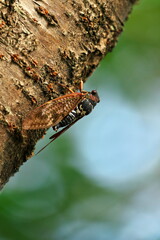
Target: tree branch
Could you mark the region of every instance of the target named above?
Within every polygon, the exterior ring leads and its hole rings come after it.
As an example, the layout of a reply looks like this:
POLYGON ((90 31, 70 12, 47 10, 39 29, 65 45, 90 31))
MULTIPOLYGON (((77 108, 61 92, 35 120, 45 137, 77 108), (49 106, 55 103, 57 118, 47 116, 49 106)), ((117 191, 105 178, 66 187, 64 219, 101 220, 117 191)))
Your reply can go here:
POLYGON ((2 187, 8 180, 19 168, 27 159, 31 154, 38 139, 44 134, 43 130, 22 131, 22 120, 30 110, 43 103, 64 93, 64 89, 60 87, 59 82, 76 90, 81 80, 85 81, 106 54, 112 50, 116 43, 117 39, 123 28, 123 24, 127 18, 135 1, 131 0, 58 0, 51 1, 47 0, 42 1, 22 0, 7 1, 1 0, 0 3, 0 93, 0 187, 2 187))

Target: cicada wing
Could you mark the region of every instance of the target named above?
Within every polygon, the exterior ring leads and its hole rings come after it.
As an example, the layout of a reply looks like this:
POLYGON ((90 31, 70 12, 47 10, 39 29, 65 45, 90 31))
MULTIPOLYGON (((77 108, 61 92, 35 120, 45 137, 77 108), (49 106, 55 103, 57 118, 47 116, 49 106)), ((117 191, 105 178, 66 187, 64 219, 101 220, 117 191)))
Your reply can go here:
POLYGON ((27 130, 32 129, 41 129, 48 128, 57 124, 70 112, 71 112, 84 97, 85 95, 81 93, 72 93, 57 98, 47 102, 31 111, 28 115, 24 120, 23 123, 22 128, 27 130))
POLYGON ((81 118, 77 119, 69 125, 68 125, 61 130, 50 137, 50 139, 53 139, 41 149, 34 155, 36 155, 46 148, 49 144, 55 140, 62 134, 69 129, 72 125, 76 123, 76 122, 81 118))
POLYGON ((51 142, 57 139, 60 135, 66 131, 72 126, 79 120, 81 119, 79 118, 77 119, 70 124, 68 125, 58 132, 52 135, 49 139, 53 139, 52 140, 51 142))

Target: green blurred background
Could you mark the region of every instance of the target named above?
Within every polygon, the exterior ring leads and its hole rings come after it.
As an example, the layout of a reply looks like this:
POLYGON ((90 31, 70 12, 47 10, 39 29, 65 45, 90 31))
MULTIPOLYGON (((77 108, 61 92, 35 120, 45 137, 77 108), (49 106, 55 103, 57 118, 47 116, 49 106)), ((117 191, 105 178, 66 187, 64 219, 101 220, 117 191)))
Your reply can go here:
MULTIPOLYGON (((160 103, 160 0, 141 0, 137 4, 125 25, 125 28, 114 51, 105 58, 85 85, 85 90, 97 89, 102 100, 90 115, 80 121, 67 132, 38 155, 30 160, 21 167, 20 172, 13 176, 0 194, 0 240, 103 240, 160 240, 160 103)), ((37 151, 48 142, 48 138, 53 132, 49 130, 45 138, 37 144, 37 151)))

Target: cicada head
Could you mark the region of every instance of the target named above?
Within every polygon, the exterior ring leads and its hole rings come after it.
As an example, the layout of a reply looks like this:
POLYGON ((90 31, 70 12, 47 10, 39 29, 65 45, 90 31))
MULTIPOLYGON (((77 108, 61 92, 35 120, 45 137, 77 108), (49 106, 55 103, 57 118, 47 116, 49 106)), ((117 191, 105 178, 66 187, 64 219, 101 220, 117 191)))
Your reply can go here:
POLYGON ((93 106, 93 107, 97 106, 95 105, 100 102, 100 99, 96 90, 92 90, 88 95, 88 99, 89 99, 93 106))

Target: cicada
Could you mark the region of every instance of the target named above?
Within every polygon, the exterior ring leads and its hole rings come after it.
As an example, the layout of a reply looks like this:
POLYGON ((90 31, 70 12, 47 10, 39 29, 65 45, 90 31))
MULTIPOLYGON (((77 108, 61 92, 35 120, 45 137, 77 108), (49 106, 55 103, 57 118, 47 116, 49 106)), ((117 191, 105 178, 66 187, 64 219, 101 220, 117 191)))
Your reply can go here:
POLYGON ((81 85, 80 92, 72 92, 59 97, 49 101, 36 108, 30 112, 23 122, 22 128, 26 130, 39 129, 45 129, 51 127, 52 127, 55 132, 56 130, 56 133, 49 138, 52 139, 46 146, 41 149, 38 153, 41 151, 48 145, 57 138, 68 129, 81 118, 89 114, 100 100, 98 94, 96 90, 93 90, 90 92, 82 90, 82 86, 81 85), (59 130, 58 132, 59 128, 63 128, 60 131, 59 130))

